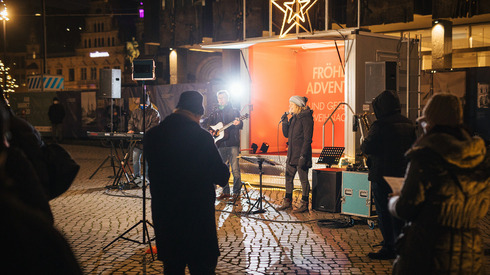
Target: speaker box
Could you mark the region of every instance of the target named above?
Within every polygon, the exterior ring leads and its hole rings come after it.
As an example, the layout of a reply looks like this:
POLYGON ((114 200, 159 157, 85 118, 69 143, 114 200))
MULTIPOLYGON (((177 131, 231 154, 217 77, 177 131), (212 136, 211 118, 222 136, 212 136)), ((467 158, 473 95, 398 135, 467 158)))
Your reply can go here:
POLYGON ((340 213, 341 209, 341 197, 342 177, 342 173, 343 169, 337 168, 327 168, 323 169, 314 169, 312 173, 312 208, 318 211, 322 211, 334 213, 340 213))
POLYGON ((100 72, 100 84, 99 91, 96 95, 100 98, 121 98, 121 69, 101 69, 100 72))
POLYGON ((365 62, 365 103, 371 103, 374 98, 382 92, 388 90, 397 91, 397 63, 390 61, 386 61, 382 62, 365 62))

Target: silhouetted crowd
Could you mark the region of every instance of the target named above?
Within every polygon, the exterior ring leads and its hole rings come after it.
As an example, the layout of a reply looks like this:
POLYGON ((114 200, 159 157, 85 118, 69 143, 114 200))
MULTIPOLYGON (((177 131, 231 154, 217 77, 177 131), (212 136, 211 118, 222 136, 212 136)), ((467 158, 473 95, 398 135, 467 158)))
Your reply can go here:
POLYGON ((461 103, 456 96, 449 94, 436 94, 431 97, 417 120, 423 132, 416 140, 414 124, 400 114, 400 102, 395 93, 390 91, 383 91, 372 103, 377 119, 373 124, 361 146, 362 151, 368 156, 369 178, 372 182, 372 186, 380 228, 383 237, 382 248, 377 252, 368 253, 369 257, 375 259, 395 259, 393 270, 393 274, 484 274, 484 267, 481 235, 478 226, 479 221, 487 214, 490 203, 490 151, 482 138, 472 135, 463 125, 463 112, 461 103), (384 178, 385 176, 396 177, 404 177, 404 184, 400 193, 394 193, 384 178))

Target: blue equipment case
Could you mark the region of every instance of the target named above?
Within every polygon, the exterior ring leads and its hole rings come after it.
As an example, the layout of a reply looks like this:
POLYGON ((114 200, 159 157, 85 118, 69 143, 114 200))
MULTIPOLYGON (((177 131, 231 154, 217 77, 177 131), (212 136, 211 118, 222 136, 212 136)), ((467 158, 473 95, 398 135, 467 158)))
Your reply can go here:
MULTIPOLYGON (((368 173, 366 172, 342 171, 342 199, 341 214, 352 216, 360 217, 368 219, 368 225, 372 228, 374 228, 374 220, 377 216, 371 189, 371 183, 368 179, 368 173)), ((354 222, 352 218, 351 220, 352 224, 354 222)))

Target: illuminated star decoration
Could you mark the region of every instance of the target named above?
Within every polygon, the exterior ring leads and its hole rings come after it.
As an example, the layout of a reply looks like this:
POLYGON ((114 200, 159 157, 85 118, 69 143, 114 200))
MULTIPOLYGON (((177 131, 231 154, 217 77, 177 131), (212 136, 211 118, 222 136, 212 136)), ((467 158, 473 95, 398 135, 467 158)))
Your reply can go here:
POLYGON ((307 11, 319 0, 290 0, 283 3, 283 6, 279 5, 275 0, 271 0, 274 5, 282 12, 284 13, 283 21, 281 29, 280 38, 286 36, 293 27, 297 26, 309 33, 311 33, 311 24, 309 16, 307 11), (309 30, 302 24, 306 22, 306 18, 308 20, 308 24, 309 30), (290 26, 286 29, 285 28, 286 26, 290 26))

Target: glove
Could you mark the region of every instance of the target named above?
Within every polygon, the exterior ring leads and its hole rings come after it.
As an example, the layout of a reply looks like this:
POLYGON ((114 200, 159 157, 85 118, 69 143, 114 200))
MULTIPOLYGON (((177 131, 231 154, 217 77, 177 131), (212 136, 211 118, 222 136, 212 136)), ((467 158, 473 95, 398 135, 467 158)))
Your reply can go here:
POLYGON ((287 113, 284 113, 281 118, 281 121, 287 121, 288 120, 288 116, 287 113))
POLYGON ((298 167, 303 168, 307 168, 305 167, 306 165, 306 158, 305 158, 302 156, 301 156, 298 161, 298 167))

